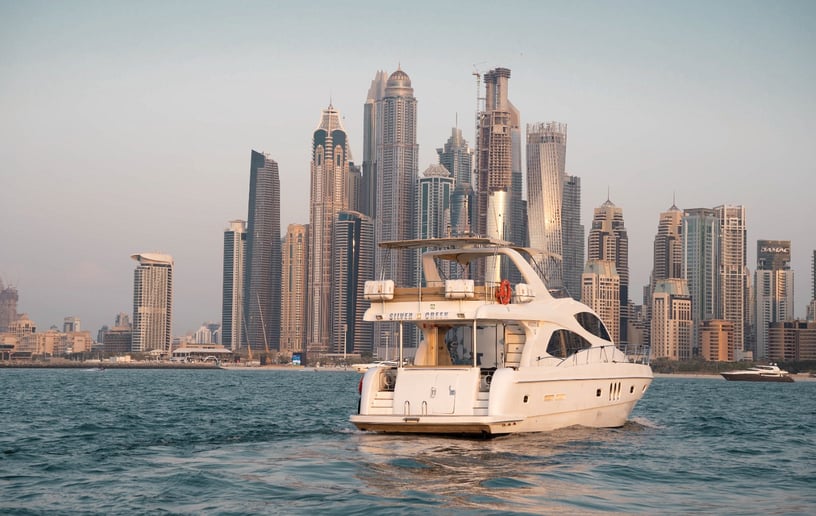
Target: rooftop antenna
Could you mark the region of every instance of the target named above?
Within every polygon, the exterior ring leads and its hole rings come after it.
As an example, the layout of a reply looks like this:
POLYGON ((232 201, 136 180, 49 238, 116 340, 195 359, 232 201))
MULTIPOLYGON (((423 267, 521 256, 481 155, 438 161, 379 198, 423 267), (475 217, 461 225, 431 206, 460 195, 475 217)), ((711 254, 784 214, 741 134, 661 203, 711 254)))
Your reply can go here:
POLYGON ((479 136, 480 119, 484 98, 480 96, 481 94, 481 74, 477 64, 474 64, 472 74, 475 78, 476 86, 476 99, 475 122, 474 145, 475 149, 473 163, 473 171, 471 175, 471 181, 478 186, 479 162, 480 153, 479 136))

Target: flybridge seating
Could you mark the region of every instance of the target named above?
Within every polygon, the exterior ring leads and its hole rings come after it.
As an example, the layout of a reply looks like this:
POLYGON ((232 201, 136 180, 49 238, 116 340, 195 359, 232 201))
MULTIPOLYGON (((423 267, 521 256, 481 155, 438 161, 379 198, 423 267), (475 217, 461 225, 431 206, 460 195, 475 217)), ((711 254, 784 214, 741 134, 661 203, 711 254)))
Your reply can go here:
POLYGON ((364 299, 373 302, 434 301, 449 300, 512 303, 527 303, 539 296, 549 297, 549 292, 530 262, 526 258, 536 253, 532 250, 512 247, 506 242, 477 237, 462 238, 448 238, 384 242, 379 245, 389 251, 422 250, 421 265, 425 287, 398 287, 392 279, 365 281, 364 299), (459 268, 461 277, 479 273, 474 267, 476 262, 485 263, 487 272, 506 265, 512 267, 521 273, 522 281, 512 285, 505 279, 488 280, 479 285, 472 279, 454 279, 447 277, 452 269, 459 268))
MULTIPOLYGON (((494 283, 490 285, 475 285, 474 280, 466 279, 444 280, 444 286, 428 286, 420 288, 410 287, 395 287, 393 280, 370 280, 365 282, 364 293, 365 299, 369 301, 391 301, 395 302, 406 301, 415 301, 419 298, 428 301, 461 300, 496 301, 496 293, 500 287, 500 283, 494 283)), ((512 303, 526 303, 532 301, 535 297, 535 293, 532 287, 525 283, 517 283, 512 290, 513 294, 512 303)))

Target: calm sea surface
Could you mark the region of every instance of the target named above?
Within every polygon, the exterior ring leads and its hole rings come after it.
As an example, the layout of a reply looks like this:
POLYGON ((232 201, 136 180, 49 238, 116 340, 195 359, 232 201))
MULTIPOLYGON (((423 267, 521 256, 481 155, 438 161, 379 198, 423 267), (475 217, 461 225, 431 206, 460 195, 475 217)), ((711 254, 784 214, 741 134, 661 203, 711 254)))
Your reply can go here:
POLYGON ((719 379, 657 378, 624 427, 617 429, 565 429, 549 433, 481 440, 363 434, 352 427, 347 416, 356 409, 358 373, 350 372, 267 370, 14 370, 0 370, 0 514, 50 513, 327 514, 545 514, 654 513, 761 514, 816 514, 816 381, 787 384, 732 383, 719 379))

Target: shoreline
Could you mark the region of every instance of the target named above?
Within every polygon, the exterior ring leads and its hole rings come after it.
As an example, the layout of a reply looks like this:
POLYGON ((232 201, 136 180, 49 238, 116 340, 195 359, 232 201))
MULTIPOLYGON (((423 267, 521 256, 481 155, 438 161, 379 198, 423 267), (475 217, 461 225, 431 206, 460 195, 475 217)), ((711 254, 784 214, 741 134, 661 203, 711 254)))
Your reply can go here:
POLYGON ((85 369, 89 370, 126 369, 168 369, 209 370, 267 371, 276 370, 311 371, 354 371, 353 367, 329 367, 297 366, 281 364, 261 365, 248 365, 228 363, 219 365, 211 362, 204 363, 200 362, 187 363, 181 362, 159 362, 155 361, 141 362, 79 362, 67 361, 0 361, 0 369, 85 369))
MULTIPOLYGON (((281 364, 264 365, 260 366, 256 365, 200 363, 154 362, 84 362, 62 361, 47 362, 13 361, 0 361, 0 370, 5 369, 84 369, 88 370, 125 369, 157 369, 180 370, 219 370, 242 371, 282 371, 342 372, 355 371, 353 367, 331 367, 297 366, 281 364)), ((712 379, 726 381, 719 373, 712 373, 702 372, 698 373, 688 372, 681 373, 653 373, 654 378, 712 379)), ((816 377, 811 376, 807 373, 791 373, 790 376, 797 382, 816 382, 816 377)))
MULTIPOLYGON (((697 379, 703 378, 706 379, 716 379, 726 381, 719 373, 704 373, 653 373, 654 378, 674 378, 697 379)), ((816 377, 812 377, 807 373, 791 373, 790 375, 794 380, 794 382, 816 382, 816 377)))
POLYGON ((158 362, 123 362, 119 363, 113 362, 74 362, 70 361, 58 362, 43 362, 5 361, 0 363, 0 369, 98 369, 102 370, 111 369, 204 369, 209 370, 220 369, 220 367, 211 363, 180 363, 158 362))

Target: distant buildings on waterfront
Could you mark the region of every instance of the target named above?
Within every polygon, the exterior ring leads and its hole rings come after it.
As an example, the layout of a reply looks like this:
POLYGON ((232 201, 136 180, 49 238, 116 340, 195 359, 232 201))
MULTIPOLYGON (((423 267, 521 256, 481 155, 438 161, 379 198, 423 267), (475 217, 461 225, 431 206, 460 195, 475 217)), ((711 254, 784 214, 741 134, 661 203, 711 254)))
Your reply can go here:
MULTIPOLYGON (((401 287, 418 280, 417 254, 384 250, 378 244, 384 241, 480 235, 535 249, 539 268, 553 294, 581 300, 598 312, 618 345, 626 349, 650 348, 652 357, 676 360, 793 360, 816 355, 816 249, 811 266, 812 290, 806 321, 794 320, 794 271, 790 269, 791 240, 757 240, 757 265, 752 277, 747 263, 748 231, 746 207, 739 205, 679 209, 675 202, 658 216, 648 285, 630 285, 629 244, 623 209, 608 198, 596 208, 587 233, 581 219, 581 177, 567 172, 567 123, 551 121, 526 124, 526 160, 522 160, 521 111, 509 101, 511 70, 500 67, 474 74, 477 84, 474 142, 467 141, 457 123, 436 150, 439 162, 420 165, 417 133, 418 99, 408 73, 399 66, 395 72, 376 71, 363 103, 362 166, 352 162, 352 145, 339 110, 329 102, 311 135, 303 134, 304 148, 311 142, 308 164, 310 173, 309 220, 290 224, 281 236, 280 172, 272 154, 251 150, 246 217, 230 220, 223 232, 220 322, 203 324, 187 336, 172 339, 173 257, 152 253, 134 254, 133 312, 121 313, 92 340, 77 317, 65 317, 62 328, 39 332, 33 320, 17 312, 20 294, 15 287, 0 283, 0 357, 81 353, 166 353, 184 344, 220 344, 231 352, 287 361, 297 354, 305 362, 349 355, 379 355, 395 341, 395 327, 388 323, 364 323, 363 282, 385 273, 401 287), (642 304, 631 298, 642 289, 642 304)), ((503 263, 501 274, 488 280, 517 279, 503 263)), ((417 332, 403 334, 407 346, 416 344, 417 332)), ((457 278, 463 272, 452 268, 448 277, 457 278)))
POLYGON ((243 305, 247 226, 244 220, 237 219, 229 222, 228 228, 224 231, 223 250, 222 303, 221 333, 222 339, 221 343, 225 348, 235 351, 239 350, 243 337, 243 305))
POLYGON ((132 351, 137 352, 164 351, 169 350, 172 339, 173 259, 170 255, 154 253, 132 254, 133 259, 139 263, 134 271, 133 292, 133 302, 132 351))

